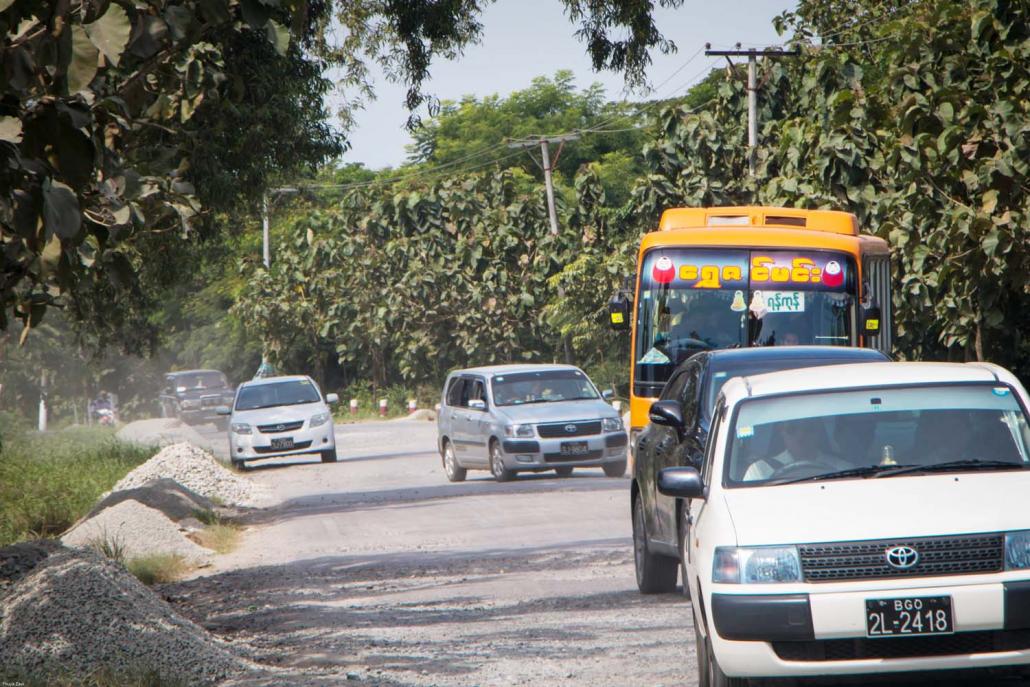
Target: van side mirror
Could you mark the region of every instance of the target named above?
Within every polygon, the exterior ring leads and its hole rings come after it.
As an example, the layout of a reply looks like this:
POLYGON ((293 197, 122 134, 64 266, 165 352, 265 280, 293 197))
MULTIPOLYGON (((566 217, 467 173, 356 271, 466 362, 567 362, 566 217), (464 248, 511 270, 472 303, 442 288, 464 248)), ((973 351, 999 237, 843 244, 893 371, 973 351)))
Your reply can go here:
POLYGON ((231 414, 231 410, 229 406, 222 405, 216 407, 215 410, 216 414, 222 416, 227 416, 231 414))
POLYGON ((608 305, 609 311, 609 323, 612 329, 618 331, 628 330, 630 326, 630 321, 631 301, 627 296, 625 291, 619 289, 611 298, 608 305))
POLYGON ((657 488, 661 494, 675 498, 704 499, 706 495, 703 482, 697 469, 693 467, 673 467, 659 470, 657 488))
POLYGON ((614 390, 610 389, 602 391, 602 398, 606 401, 611 401, 615 395, 614 390))
POLYGON ((672 427, 682 434, 684 424, 682 412, 682 407, 679 401, 673 400, 665 400, 663 401, 658 401, 652 404, 649 411, 649 420, 654 424, 672 427))
POLYGON ((479 399, 473 399, 468 401, 468 408, 476 410, 486 410, 486 401, 479 399))

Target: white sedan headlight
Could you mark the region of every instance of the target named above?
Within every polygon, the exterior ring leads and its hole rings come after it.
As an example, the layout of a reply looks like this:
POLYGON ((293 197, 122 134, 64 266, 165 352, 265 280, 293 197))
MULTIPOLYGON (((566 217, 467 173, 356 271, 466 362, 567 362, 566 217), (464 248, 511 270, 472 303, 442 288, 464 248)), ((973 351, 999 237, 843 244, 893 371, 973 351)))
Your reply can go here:
POLYGON ((514 424, 505 426, 504 432, 506 437, 531 437, 535 436, 534 427, 530 424, 514 424))
POLYGON ((1005 568, 1011 570, 1021 570, 1030 568, 1030 530, 1007 532, 1005 539, 1005 568))
POLYGON ((621 417, 612 417, 602 419, 602 431, 607 432, 622 431, 624 428, 621 417))
POLYGON ((332 416, 329 412, 321 412, 311 417, 309 423, 309 427, 314 428, 329 422, 332 416))
POLYGON ((232 432, 236 434, 247 435, 252 434, 252 428, 250 424, 246 423, 232 423, 230 428, 232 432))
POLYGON ((799 554, 796 547, 754 547, 750 548, 718 547, 715 551, 713 570, 713 582, 728 584, 752 584, 798 582, 802 580, 799 554))

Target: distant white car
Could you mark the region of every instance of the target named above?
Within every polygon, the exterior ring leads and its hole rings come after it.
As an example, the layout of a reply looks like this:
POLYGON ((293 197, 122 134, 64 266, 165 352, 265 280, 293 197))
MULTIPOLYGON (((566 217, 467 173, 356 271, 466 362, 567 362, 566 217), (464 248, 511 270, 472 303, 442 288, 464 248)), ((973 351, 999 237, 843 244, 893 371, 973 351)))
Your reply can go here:
POLYGON ((322 462, 336 462, 337 456, 332 413, 328 404, 338 403, 337 394, 329 394, 324 400, 316 383, 308 376, 279 376, 253 380, 241 384, 237 390, 232 409, 224 405, 217 410, 222 415, 230 415, 229 430, 230 456, 233 464, 239 467, 248 461, 285 456, 316 453, 320 454, 322 462))
POLYGON ((990 364, 869 363, 797 370, 730 379, 718 399, 702 468, 672 467, 658 473, 658 491, 677 500, 678 535, 685 585, 692 598, 701 686, 740 687, 753 678, 824 676, 1024 666, 1030 664, 1030 512, 1025 505, 1030 488, 1030 427, 1027 392, 1010 372, 990 364))

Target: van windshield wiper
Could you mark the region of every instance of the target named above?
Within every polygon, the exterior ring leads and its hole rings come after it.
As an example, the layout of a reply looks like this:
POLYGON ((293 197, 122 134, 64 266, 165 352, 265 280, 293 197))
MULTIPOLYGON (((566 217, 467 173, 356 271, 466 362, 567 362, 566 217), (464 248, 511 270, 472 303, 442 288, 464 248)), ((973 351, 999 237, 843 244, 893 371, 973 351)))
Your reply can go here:
POLYGON ((878 475, 878 477, 887 477, 924 472, 939 472, 969 470, 1021 469, 1027 468, 1024 464, 1008 461, 973 459, 962 459, 935 464, 927 465, 893 466, 893 470, 878 475))
POLYGON ((916 468, 921 466, 907 465, 869 465, 799 478, 774 481, 771 481, 766 484, 773 485, 792 484, 813 481, 844 479, 855 477, 864 477, 879 476, 883 473, 900 469, 916 468))

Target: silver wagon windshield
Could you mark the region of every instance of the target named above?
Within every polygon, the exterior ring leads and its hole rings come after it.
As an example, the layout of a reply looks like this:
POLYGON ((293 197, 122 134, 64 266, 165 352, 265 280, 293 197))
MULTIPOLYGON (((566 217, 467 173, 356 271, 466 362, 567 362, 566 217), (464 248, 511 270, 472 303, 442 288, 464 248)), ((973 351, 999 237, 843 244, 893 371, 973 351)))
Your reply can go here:
POLYGON ((597 399, 598 394, 592 383, 583 372, 576 370, 546 370, 539 371, 509 374, 494 377, 492 381, 494 403, 499 406, 517 405, 535 403, 597 399))
POLYGON ((876 477, 955 470, 1023 469, 1030 466, 1030 433, 1024 412, 1010 387, 983 385, 926 386, 793 395, 742 402, 731 430, 732 441, 724 475, 727 486, 760 486, 813 480, 876 477))

